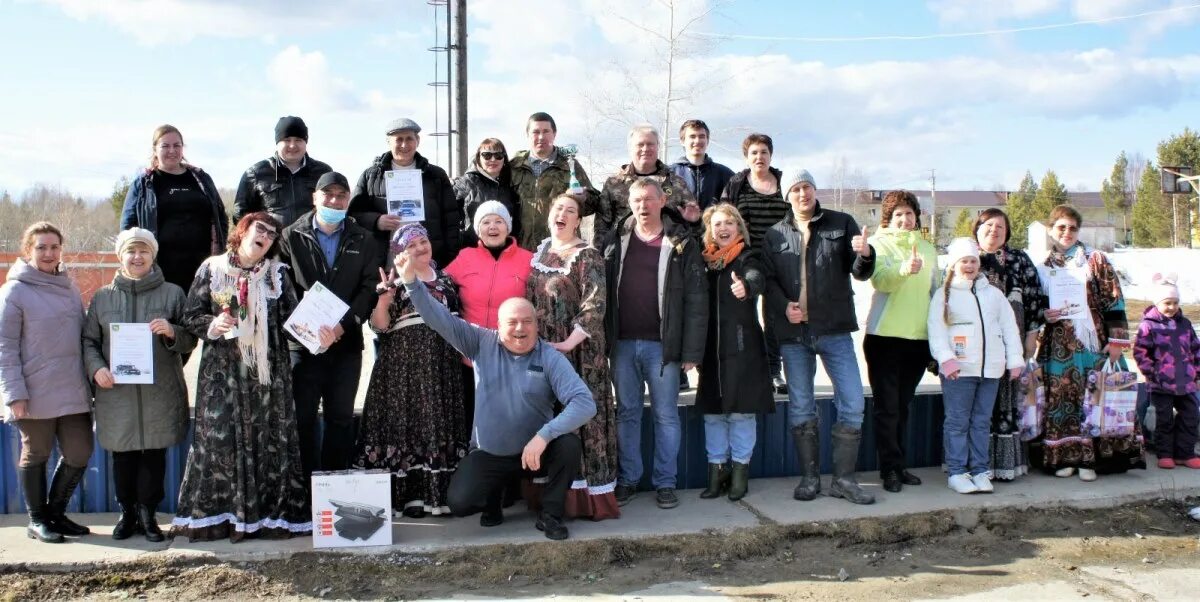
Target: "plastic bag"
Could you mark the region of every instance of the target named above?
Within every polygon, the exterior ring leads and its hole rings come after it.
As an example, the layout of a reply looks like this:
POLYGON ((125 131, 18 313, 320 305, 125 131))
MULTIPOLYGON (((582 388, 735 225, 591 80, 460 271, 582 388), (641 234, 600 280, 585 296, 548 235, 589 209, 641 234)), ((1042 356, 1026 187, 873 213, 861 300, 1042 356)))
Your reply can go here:
POLYGON ((1081 432, 1084 436, 1101 437, 1125 437, 1134 435, 1137 427, 1137 373, 1122 369, 1106 360, 1102 368, 1089 372, 1087 380, 1084 404, 1084 414, 1081 432))
POLYGON ((1019 394, 1022 401, 1020 416, 1020 437, 1022 441, 1029 441, 1041 437, 1045 411, 1045 391, 1037 364, 1031 360, 1027 364, 1018 381, 1019 394))

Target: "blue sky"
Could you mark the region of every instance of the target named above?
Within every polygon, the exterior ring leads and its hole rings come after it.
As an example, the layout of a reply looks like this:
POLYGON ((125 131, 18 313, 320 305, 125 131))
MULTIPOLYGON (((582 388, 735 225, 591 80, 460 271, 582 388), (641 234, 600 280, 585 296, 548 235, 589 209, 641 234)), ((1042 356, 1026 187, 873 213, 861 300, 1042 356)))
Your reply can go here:
MULTIPOLYGON (((846 173, 872 188, 923 187, 934 168, 940 189, 1015 187, 1024 172, 1055 169, 1070 188, 1096 190, 1122 149, 1153 158, 1156 142, 1186 127, 1200 129, 1200 0, 957 0, 850 2, 677 0, 677 24, 702 14, 683 39, 670 118, 665 117, 665 45, 644 30, 665 31, 667 14, 660 0, 585 0, 546 2, 469 0, 470 141, 498 135, 513 152, 524 147, 523 120, 531 111, 549 110, 559 122, 559 141, 577 143, 593 175, 605 175, 624 162, 627 127, 647 120, 667 130, 672 158, 679 154, 674 132, 682 120, 696 115, 713 127, 713 157, 741 169, 740 140, 756 130, 775 138, 775 165, 808 167, 824 188, 846 173), (928 37, 919 41, 859 39, 895 35, 928 37), (1093 20, 1104 22, 1044 30, 1030 28, 1093 20), (953 36, 1016 29, 1006 34, 953 36)), ((234 188, 242 170, 273 151, 273 125, 280 115, 300 114, 310 126, 310 153, 354 179, 384 147, 383 126, 394 117, 411 116, 431 132, 435 121, 433 95, 433 9, 423 1, 348 0, 338 3, 273 0, 0 0, 2 76, 6 91, 0 98, 0 188, 17 194, 36 182, 54 184, 91 197, 105 194, 117 179, 146 163, 153 127, 168 121, 184 131, 189 160, 211 172, 220 186, 234 188)), ((446 142, 424 135, 420 152, 445 164, 446 142)))

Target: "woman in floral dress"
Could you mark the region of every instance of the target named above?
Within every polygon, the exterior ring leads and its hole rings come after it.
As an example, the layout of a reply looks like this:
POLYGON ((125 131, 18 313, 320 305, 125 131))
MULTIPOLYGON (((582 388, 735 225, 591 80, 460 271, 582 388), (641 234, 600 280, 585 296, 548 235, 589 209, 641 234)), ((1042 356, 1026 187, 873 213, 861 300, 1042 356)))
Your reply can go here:
MULTIPOLYGON (((1009 301, 1024 341, 1024 355, 1027 360, 1033 357, 1037 335, 1043 324, 1042 312, 1046 307, 1046 299, 1034 263, 1024 251, 1012 248, 1007 244, 1011 235, 1010 221, 1001 209, 989 208, 981 212, 975 222, 974 231, 975 239, 980 246, 981 273, 988 278, 989 283, 1003 292, 1009 301)), ((1008 379, 1006 375, 1001 377, 996 402, 994 406, 991 433, 991 471, 993 480, 1010 481, 1026 473, 1028 468, 1025 446, 1020 439, 1020 417, 1023 400, 1020 395, 1019 380, 1008 379)))
POLYGON ((1093 437, 1082 433, 1083 403, 1089 371, 1100 367, 1106 358, 1126 369, 1121 351, 1130 344, 1124 299, 1116 272, 1103 253, 1088 247, 1077 239, 1082 219, 1077 211, 1065 204, 1052 209, 1049 219, 1053 248, 1046 260, 1037 267, 1044 290, 1051 285, 1051 268, 1074 273, 1085 282, 1087 306, 1066 314, 1062 308, 1048 307, 1044 313, 1047 325, 1041 335, 1038 359, 1043 371, 1046 394, 1046 408, 1043 432, 1043 468, 1059 477, 1069 477, 1078 472, 1081 481, 1094 481, 1098 474, 1124 472, 1131 468, 1146 468, 1142 453, 1143 442, 1139 432, 1123 437, 1093 437))
MULTIPOLYGON (((288 348, 283 324, 296 306, 296 295, 284 265, 275 258, 281 226, 264 211, 245 215, 229 237, 228 252, 203 261, 189 290, 182 326, 204 341, 195 400, 194 437, 180 491, 178 509, 172 524, 171 537, 186 536, 190 541, 225 539, 236 542, 248 537, 283 538, 311 533, 310 498, 301 467, 288 348)), ((332 330, 322 329, 322 343, 332 344, 332 330)))
POLYGON ((581 478, 574 483, 567 497, 566 512, 568 516, 600 520, 620 517, 620 512, 614 493, 617 474, 617 437, 615 406, 612 400, 604 338, 605 269, 602 254, 579 237, 580 207, 576 198, 564 194, 555 198, 551 205, 547 220, 551 236, 542 241, 534 255, 526 295, 535 304, 540 337, 565 354, 591 390, 597 407, 596 416, 578 432, 583 444, 581 478))
MULTIPOLYGON (((384 287, 369 322, 379 337, 378 355, 372 370, 358 436, 356 468, 385 469, 392 473, 392 501, 394 510, 417 519, 427 514, 448 515, 447 488, 460 459, 466 455, 469 439, 469 428, 464 418, 461 356, 440 336, 425 324, 402 286, 397 287, 394 276, 383 277, 384 287)), ((435 298, 454 312, 460 311, 461 305, 457 290, 448 275, 436 269, 427 232, 420 224, 411 224, 398 230, 392 240, 393 252, 407 250, 417 265, 418 276, 435 298)))

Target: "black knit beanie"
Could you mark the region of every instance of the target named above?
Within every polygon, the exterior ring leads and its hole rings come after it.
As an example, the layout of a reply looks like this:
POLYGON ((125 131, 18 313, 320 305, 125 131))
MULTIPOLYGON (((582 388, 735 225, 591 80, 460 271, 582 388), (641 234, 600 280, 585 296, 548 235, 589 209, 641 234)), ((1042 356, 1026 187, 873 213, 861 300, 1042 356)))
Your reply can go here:
POLYGON ((298 137, 308 142, 308 129, 304 122, 300 117, 292 116, 284 116, 279 119, 275 128, 275 142, 277 143, 288 137, 298 137))

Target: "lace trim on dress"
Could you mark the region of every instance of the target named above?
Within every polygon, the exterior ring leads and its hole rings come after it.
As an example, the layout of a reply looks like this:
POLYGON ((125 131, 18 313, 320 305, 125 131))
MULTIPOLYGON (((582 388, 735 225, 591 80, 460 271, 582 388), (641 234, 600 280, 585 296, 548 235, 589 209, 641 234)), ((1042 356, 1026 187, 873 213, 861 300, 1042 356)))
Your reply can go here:
POLYGON ((172 519, 172 526, 183 528, 198 529, 215 526, 227 522, 232 524, 237 532, 253 533, 263 528, 280 529, 285 529, 293 533, 312 532, 312 522, 293 523, 283 519, 275 519, 265 518, 252 523, 248 523, 237 520, 236 516, 230 512, 218 515, 200 518, 181 517, 177 516, 172 519))
MULTIPOLYGON (((547 266, 539 260, 548 252, 553 252, 550 248, 552 241, 552 237, 546 237, 539 245, 530 262, 531 267, 543 273, 553 273, 565 275, 569 275, 575 261, 581 253, 577 252, 573 253, 570 258, 566 260, 563 266, 559 267, 547 266)), ((582 242, 571 248, 578 249, 588 246, 586 242, 582 242)), ((561 258, 563 256, 555 252, 555 255, 561 258)))

